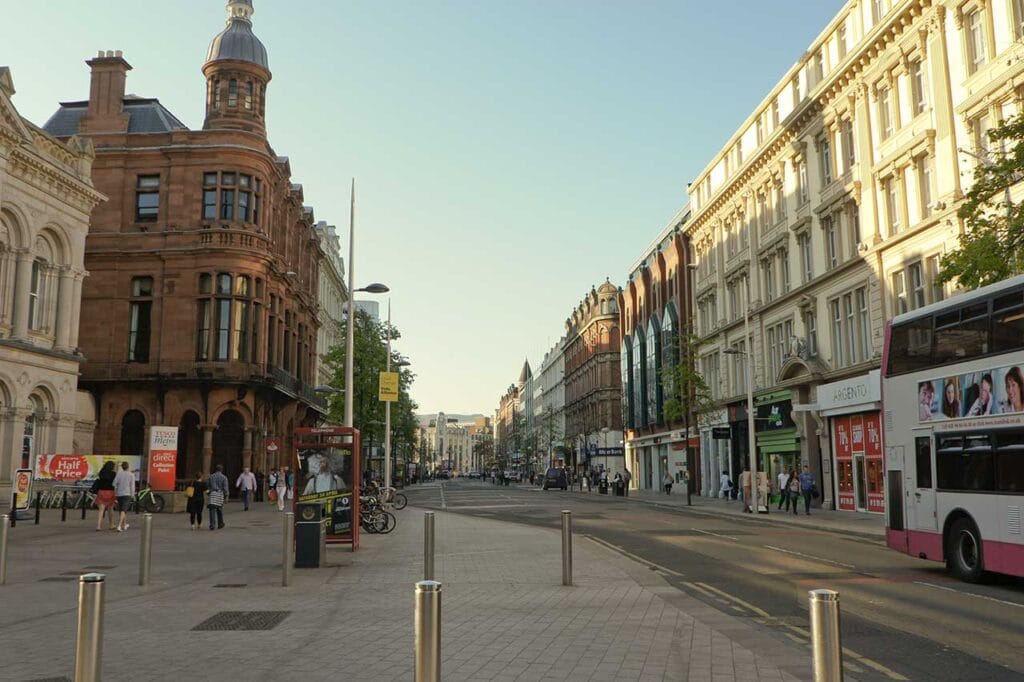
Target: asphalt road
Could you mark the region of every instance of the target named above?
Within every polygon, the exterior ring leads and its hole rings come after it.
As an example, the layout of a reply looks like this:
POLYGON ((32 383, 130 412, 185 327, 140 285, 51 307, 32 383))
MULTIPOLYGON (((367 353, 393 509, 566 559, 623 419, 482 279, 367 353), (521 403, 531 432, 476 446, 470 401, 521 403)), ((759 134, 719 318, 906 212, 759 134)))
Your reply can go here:
POLYGON ((574 530, 657 570, 672 585, 731 615, 747 619, 786 641, 808 643, 807 591, 821 587, 840 591, 844 666, 857 680, 1024 680, 1024 580, 999 578, 982 585, 966 585, 948 576, 941 565, 892 552, 881 542, 822 529, 795 528, 753 517, 721 516, 702 510, 668 510, 640 501, 624 501, 526 486, 494 487, 489 482, 461 481, 408 487, 406 491, 412 505, 539 526, 559 527, 561 509, 572 510, 574 530))

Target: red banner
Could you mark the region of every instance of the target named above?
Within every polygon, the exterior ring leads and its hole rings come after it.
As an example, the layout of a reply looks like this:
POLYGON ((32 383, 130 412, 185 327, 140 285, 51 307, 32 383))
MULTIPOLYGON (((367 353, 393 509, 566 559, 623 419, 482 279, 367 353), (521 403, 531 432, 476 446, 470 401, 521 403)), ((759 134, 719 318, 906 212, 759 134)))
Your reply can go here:
POLYGON ((865 451, 866 456, 870 458, 881 458, 882 454, 880 420, 880 415, 876 412, 865 416, 865 422, 867 437, 865 451))
POLYGON ((153 426, 150 430, 150 443, 148 475, 148 481, 151 488, 158 491, 172 491, 175 487, 178 431, 177 427, 153 426))

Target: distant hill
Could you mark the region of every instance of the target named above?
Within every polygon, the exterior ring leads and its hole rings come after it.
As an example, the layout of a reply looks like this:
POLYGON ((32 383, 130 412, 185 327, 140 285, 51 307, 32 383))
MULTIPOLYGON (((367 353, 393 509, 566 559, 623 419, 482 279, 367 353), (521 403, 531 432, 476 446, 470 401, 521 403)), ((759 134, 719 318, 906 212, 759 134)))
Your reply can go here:
MULTIPOLYGON (((452 414, 446 413, 446 418, 449 420, 454 420, 460 423, 472 423, 476 418, 486 416, 482 414, 452 414)), ((420 414, 416 416, 419 423, 425 425, 436 418, 438 414, 434 413, 435 414, 420 414)))

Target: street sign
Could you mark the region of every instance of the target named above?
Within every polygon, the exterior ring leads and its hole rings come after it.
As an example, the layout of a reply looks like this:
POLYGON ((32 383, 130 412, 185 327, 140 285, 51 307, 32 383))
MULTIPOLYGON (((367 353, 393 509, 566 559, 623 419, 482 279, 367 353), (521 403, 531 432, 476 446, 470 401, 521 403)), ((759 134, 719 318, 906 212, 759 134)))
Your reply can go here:
POLYGON ((266 450, 271 453, 275 452, 279 449, 278 438, 272 438, 266 440, 266 450))
POLYGON ((394 402, 398 400, 399 392, 399 374, 396 372, 379 372, 379 401, 394 402))
POLYGON ((731 437, 731 427, 712 427, 712 438, 720 440, 729 440, 731 437))

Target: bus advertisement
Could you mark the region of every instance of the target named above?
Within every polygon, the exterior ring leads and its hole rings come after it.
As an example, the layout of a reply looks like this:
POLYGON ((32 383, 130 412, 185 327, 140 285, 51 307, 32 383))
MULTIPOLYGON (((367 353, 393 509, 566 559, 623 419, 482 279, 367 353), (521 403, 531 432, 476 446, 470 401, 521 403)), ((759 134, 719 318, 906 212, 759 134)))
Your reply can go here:
POLYGON ((958 578, 975 583, 988 571, 1024 577, 1024 537, 1021 524, 1021 509, 1024 504, 1024 276, 1019 276, 897 316, 887 324, 882 369, 882 405, 886 476, 886 534, 888 547, 928 560, 943 561, 958 578))

